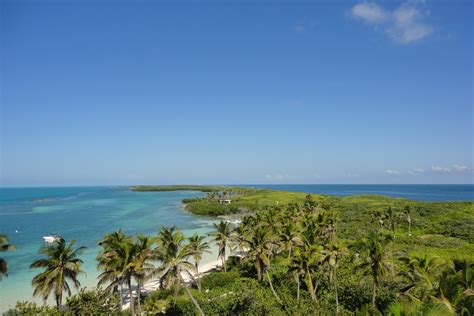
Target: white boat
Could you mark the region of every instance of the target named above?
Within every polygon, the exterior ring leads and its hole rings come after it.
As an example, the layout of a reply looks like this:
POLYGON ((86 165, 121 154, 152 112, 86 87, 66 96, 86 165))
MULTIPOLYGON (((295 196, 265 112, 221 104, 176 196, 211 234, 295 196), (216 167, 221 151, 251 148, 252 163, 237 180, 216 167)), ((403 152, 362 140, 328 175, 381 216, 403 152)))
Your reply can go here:
POLYGON ((238 219, 227 219, 226 222, 233 224, 240 224, 242 221, 238 219))
POLYGON ((59 242, 61 239, 61 237, 55 234, 51 234, 53 235, 44 236, 42 237, 44 242, 46 243, 50 243, 59 242))

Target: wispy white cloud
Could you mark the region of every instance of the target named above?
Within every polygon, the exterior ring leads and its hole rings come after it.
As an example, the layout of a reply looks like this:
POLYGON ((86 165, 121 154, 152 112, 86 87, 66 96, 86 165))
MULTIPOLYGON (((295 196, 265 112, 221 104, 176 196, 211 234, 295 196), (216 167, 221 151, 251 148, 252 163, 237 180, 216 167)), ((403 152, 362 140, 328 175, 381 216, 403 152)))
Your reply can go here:
POLYGON ((386 30, 387 34, 395 41, 403 44, 407 44, 421 40, 433 32, 433 27, 427 24, 423 21, 426 15, 419 9, 410 5, 405 4, 394 11, 392 15, 393 17, 393 23, 386 30))
POLYGON ((469 171, 470 170, 467 166, 463 165, 454 164, 453 166, 453 170, 456 172, 460 172, 460 173, 469 171))
POLYGON ((431 169, 433 172, 440 173, 447 173, 451 172, 451 169, 446 167, 436 166, 438 165, 432 165, 431 169))
POLYGON ((315 22, 305 17, 305 18, 297 22, 292 28, 293 32, 298 33, 303 33, 311 31, 315 28, 316 24, 315 22))
POLYGON ((421 168, 415 168, 413 169, 408 171, 408 174, 413 175, 419 175, 424 173, 425 171, 425 169, 421 168))
POLYGON ((265 179, 270 181, 277 180, 284 180, 288 178, 288 174, 284 173, 277 173, 273 174, 267 174, 265 175, 265 179))
POLYGON ((393 175, 395 176, 409 174, 407 175, 417 176, 436 173, 434 174, 467 173, 473 171, 468 166, 460 164, 454 164, 450 167, 451 166, 445 166, 437 165, 433 164, 430 168, 414 168, 406 170, 406 169, 401 170, 397 169, 384 169, 384 173, 388 175, 393 175))
POLYGON ((397 43, 402 44, 409 44, 419 41, 433 33, 434 28, 425 21, 428 15, 428 11, 422 6, 420 1, 408 1, 392 11, 384 8, 375 3, 365 1, 352 6, 350 13, 353 18, 373 26, 377 30, 381 30, 397 43))
POLYGON ((365 2, 360 3, 351 8, 351 15, 356 19, 366 22, 374 24, 387 22, 390 18, 390 12, 384 9, 375 3, 365 2))
POLYGON ((386 174, 391 175, 400 175, 400 172, 398 170, 392 169, 386 169, 385 172, 386 174))

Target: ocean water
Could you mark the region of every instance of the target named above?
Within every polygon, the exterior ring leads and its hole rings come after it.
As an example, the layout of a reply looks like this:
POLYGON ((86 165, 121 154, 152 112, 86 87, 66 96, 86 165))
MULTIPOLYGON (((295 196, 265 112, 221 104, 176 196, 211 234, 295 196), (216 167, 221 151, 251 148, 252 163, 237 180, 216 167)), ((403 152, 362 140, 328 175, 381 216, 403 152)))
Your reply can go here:
POLYGON ((290 191, 340 196, 347 196, 363 194, 373 194, 422 201, 474 201, 474 184, 446 185, 356 185, 346 185, 342 184, 326 185, 315 185, 293 184, 291 185, 249 185, 249 187, 264 188, 268 189, 290 191))
MULTIPOLYGON (((122 187, 84 187, 80 188, 0 188, 0 232, 9 236, 10 242, 16 245, 17 250, 0 253, 6 259, 9 266, 9 276, 0 280, 0 313, 13 306, 17 300, 32 300, 31 279, 41 270, 30 270, 29 265, 39 257, 38 250, 43 245, 42 236, 54 233, 60 234, 67 240, 76 240, 78 245, 86 246, 87 250, 80 256, 84 261, 83 269, 87 275, 80 278, 81 285, 91 287, 96 285, 97 271, 95 257, 99 250, 96 244, 105 234, 121 228, 127 234, 135 234, 139 232, 153 236, 161 225, 177 225, 187 236, 195 233, 206 234, 212 231, 215 220, 205 217, 192 215, 181 207, 181 199, 205 195, 199 192, 134 192, 122 187)), ((204 255, 203 262, 208 262, 216 259, 217 253, 204 255)))
MULTIPOLYGON (((186 212, 181 206, 181 199, 205 195, 199 192, 133 192, 124 187, 64 187, 62 188, 0 188, 0 233, 7 234, 17 247, 17 251, 5 252, 0 255, 7 259, 10 268, 9 276, 0 281, 0 313, 13 306, 17 300, 32 300, 31 280, 38 271, 30 270, 29 265, 39 257, 38 250, 43 245, 42 236, 54 233, 59 234, 68 240, 75 239, 78 244, 88 247, 81 257, 84 261, 83 268, 88 275, 80 277, 81 285, 91 287, 96 285, 97 271, 95 257, 99 250, 96 244, 104 235, 120 228, 127 234, 142 233, 153 236, 161 225, 177 225, 187 236, 195 233, 206 234, 212 230, 215 219, 194 215, 186 212)), ((474 185, 255 185, 251 186, 254 187, 342 196, 361 194, 374 194, 428 201, 474 200, 474 185)), ((209 262, 217 258, 215 247, 213 253, 204 255, 203 262, 209 262)))

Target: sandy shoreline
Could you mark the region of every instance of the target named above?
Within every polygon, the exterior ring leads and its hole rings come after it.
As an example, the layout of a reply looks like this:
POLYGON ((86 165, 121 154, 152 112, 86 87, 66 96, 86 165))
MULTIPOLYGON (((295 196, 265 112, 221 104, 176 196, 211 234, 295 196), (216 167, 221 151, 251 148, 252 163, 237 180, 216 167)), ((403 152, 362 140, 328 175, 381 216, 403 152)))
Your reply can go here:
MULTIPOLYGON (((211 262, 202 263, 198 265, 199 273, 199 277, 201 277, 205 274, 209 272, 222 266, 222 262, 219 258, 219 260, 209 261, 211 262)), ((159 289, 160 283, 159 279, 154 279, 145 283, 140 292, 142 295, 146 295, 155 290, 159 289)), ((127 310, 130 306, 129 296, 127 289, 122 293, 123 297, 123 301, 122 310, 127 310)), ((182 276, 186 283, 190 282, 191 279, 188 274, 182 273, 182 276)), ((132 292, 133 297, 137 297, 137 289, 135 286, 132 292)), ((196 277, 195 272, 192 271, 193 277, 196 277)))

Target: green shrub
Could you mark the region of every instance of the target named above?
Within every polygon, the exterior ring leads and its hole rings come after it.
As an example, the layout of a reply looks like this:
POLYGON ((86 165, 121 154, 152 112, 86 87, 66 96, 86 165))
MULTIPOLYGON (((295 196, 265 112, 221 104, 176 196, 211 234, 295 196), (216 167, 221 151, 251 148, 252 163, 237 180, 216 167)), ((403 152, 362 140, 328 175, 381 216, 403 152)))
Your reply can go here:
POLYGON ((11 309, 4 313, 5 316, 28 316, 45 315, 58 316, 62 313, 55 307, 45 306, 41 306, 34 302, 20 301, 16 303, 15 308, 11 309))
POLYGON ((209 274, 203 277, 201 281, 202 287, 203 292, 207 289, 211 289, 219 287, 224 287, 234 282, 235 282, 236 279, 240 277, 240 275, 238 271, 234 269, 227 272, 226 273, 222 272, 217 272, 209 274))
POLYGON ((93 290, 80 289, 79 293, 67 298, 67 310, 71 312, 75 315, 93 315, 113 313, 117 313, 121 310, 118 296, 109 296, 108 293, 99 289, 93 290))

